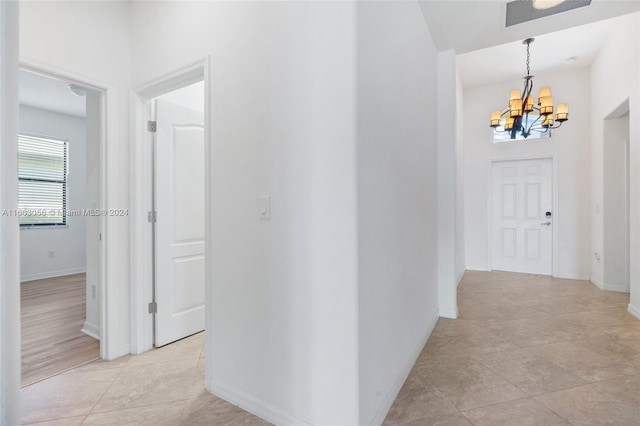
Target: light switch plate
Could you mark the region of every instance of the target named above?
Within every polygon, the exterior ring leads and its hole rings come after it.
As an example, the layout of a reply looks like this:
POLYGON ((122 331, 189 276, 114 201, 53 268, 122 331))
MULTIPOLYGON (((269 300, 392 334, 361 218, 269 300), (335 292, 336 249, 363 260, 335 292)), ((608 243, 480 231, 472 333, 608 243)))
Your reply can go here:
POLYGON ((264 220, 270 220, 271 218, 271 207, 270 196, 260 196, 259 199, 259 219, 264 220))

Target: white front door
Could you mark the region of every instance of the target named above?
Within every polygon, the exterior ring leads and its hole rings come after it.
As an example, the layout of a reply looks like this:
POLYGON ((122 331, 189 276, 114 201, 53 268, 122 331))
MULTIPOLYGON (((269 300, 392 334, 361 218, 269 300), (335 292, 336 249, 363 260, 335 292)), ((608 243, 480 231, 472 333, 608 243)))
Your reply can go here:
POLYGON ((205 268, 204 243, 204 123, 203 113, 157 99, 156 109, 155 198, 157 216, 155 227, 155 300, 158 308, 155 317, 155 346, 161 346, 198 332, 204 330, 204 272, 205 268))
POLYGON ((492 186, 491 190, 492 220, 491 232, 492 244, 491 268, 497 270, 548 275, 552 275, 552 229, 554 220, 552 188, 552 159, 536 159, 530 160, 493 162, 491 172, 492 186))

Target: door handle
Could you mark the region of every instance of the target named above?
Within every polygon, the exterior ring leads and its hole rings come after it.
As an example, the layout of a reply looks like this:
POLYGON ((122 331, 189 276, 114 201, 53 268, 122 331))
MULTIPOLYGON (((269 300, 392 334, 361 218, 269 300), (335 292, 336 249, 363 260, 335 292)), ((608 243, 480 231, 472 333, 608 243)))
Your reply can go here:
POLYGON ((551 222, 549 221, 545 223, 541 223, 541 225, 543 225, 550 226, 551 224, 551 222))

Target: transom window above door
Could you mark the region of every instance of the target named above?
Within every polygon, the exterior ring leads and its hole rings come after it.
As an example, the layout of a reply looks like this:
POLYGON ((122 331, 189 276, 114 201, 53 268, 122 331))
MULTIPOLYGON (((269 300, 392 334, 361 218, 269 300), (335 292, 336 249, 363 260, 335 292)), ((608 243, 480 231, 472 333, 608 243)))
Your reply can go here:
MULTIPOLYGON (((537 139, 545 139, 551 137, 551 131, 540 132, 533 129, 526 139, 520 132, 516 132, 515 139, 511 139, 511 133, 507 132, 499 131, 497 132, 492 129, 492 133, 493 143, 498 143, 518 141, 537 139)), ((532 115, 531 116, 522 118, 524 122, 523 125, 527 127, 535 121, 539 117, 532 115)), ((506 122, 506 118, 502 118, 500 124, 499 129, 503 129, 506 122)))

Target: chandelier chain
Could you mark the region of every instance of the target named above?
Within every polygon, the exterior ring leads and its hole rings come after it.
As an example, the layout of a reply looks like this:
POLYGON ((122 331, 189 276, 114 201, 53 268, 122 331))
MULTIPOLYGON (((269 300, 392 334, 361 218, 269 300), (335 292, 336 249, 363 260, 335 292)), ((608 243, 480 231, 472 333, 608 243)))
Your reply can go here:
POLYGON ((526 47, 527 53, 526 65, 527 69, 527 76, 530 75, 530 45, 528 42, 526 47))

